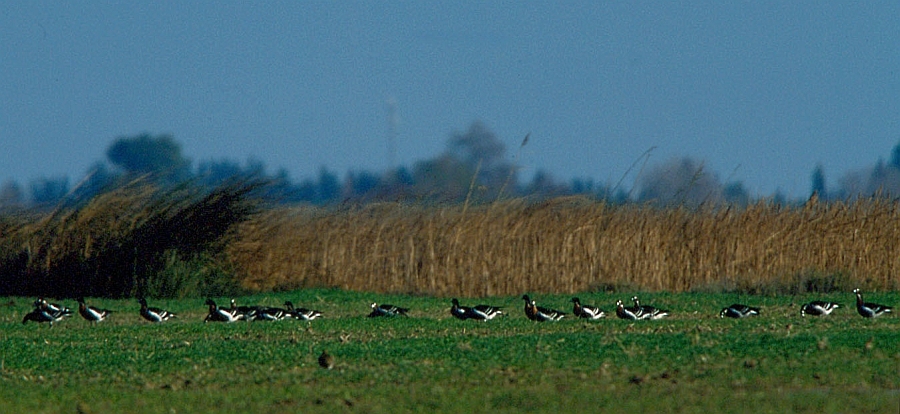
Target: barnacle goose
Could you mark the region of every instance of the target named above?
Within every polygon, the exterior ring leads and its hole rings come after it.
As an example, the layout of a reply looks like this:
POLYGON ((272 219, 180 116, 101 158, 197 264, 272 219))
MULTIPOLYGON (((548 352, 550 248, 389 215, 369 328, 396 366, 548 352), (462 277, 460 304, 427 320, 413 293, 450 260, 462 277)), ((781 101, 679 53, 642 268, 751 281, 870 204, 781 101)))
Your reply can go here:
POLYGON ((605 312, 602 310, 600 308, 588 305, 582 305, 578 297, 574 297, 570 300, 573 302, 573 313, 576 317, 590 319, 597 319, 605 317, 605 312))
POLYGON ((637 296, 633 296, 632 300, 634 303, 635 308, 640 310, 641 319, 657 320, 669 316, 669 311, 660 309, 649 305, 641 305, 639 300, 637 296))
POLYGON ((725 317, 734 318, 741 318, 758 315, 760 314, 760 308, 735 303, 727 307, 722 309, 719 315, 721 319, 725 317))
POLYGON ((801 306, 800 312, 802 317, 805 317, 806 315, 819 316, 829 315, 833 310, 839 308, 840 304, 832 302, 818 301, 813 301, 808 303, 801 306))
POLYGON ((97 308, 93 306, 86 305, 84 298, 78 298, 79 308, 79 314, 86 320, 92 323, 96 323, 105 320, 109 315, 112 311, 110 310, 97 308))
POLYGON ((392 317, 400 315, 404 316, 408 316, 409 309, 387 304, 378 305, 377 303, 371 303, 372 312, 367 315, 369 317, 392 317))
POLYGON ((880 316, 884 314, 892 312, 892 307, 873 303, 864 302, 861 293, 860 289, 854 289, 852 292, 856 294, 857 310, 860 315, 866 318, 872 318, 880 316))
POLYGON ((169 319, 178 317, 173 313, 159 308, 153 307, 149 307, 145 298, 140 298, 139 300, 140 306, 141 304, 140 314, 143 318, 151 322, 157 323, 169 320, 169 319))
POLYGON ((452 300, 451 314, 461 320, 469 319, 482 320, 489 320, 503 313, 500 307, 496 307, 488 305, 477 305, 472 307, 460 306, 459 302, 455 297, 452 300))
POLYGON ((556 310, 548 308, 537 306, 535 302, 526 294, 522 298, 525 302, 524 310, 526 315, 530 320, 539 322, 550 321, 557 321, 562 319, 565 317, 566 313, 556 310))

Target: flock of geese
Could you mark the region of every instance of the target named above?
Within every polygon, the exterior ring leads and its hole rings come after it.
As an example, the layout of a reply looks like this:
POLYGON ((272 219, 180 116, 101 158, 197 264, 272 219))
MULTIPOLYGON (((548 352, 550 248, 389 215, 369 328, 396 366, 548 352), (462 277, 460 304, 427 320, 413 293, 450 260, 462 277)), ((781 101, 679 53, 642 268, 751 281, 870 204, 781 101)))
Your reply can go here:
MULTIPOLYGON (((219 307, 211 298, 206 301, 209 311, 203 322, 272 321, 287 319, 310 321, 323 316, 322 312, 302 307, 295 307, 291 301, 284 302, 284 308, 261 306, 237 306, 233 298, 229 307, 219 307)), ((67 307, 38 298, 34 303, 34 309, 24 317, 22 323, 33 322, 52 324, 73 315, 73 311, 67 307)), ((617 300, 615 313, 618 318, 628 320, 657 320, 669 316, 671 312, 648 305, 642 305, 637 296, 632 298, 633 306, 625 306, 622 300, 617 300)), ((486 305, 462 306, 454 297, 450 311, 452 316, 462 320, 472 319, 486 321, 503 314, 502 307, 486 305)), ((528 295, 523 295, 525 316, 530 320, 540 322, 561 320, 566 316, 566 312, 537 305, 528 295)), ((854 289, 857 313, 866 318, 873 318, 892 312, 891 307, 874 303, 865 302, 859 289, 854 289)), ((150 307, 145 299, 139 299, 141 317, 150 322, 159 323, 178 317, 175 313, 155 307, 150 307)), ((813 301, 800 306, 801 316, 827 316, 840 306, 837 302, 813 301)), ((87 322, 96 323, 105 320, 113 311, 86 305, 84 298, 78 298, 78 312, 87 322)), ((722 309, 718 315, 722 318, 743 318, 761 314, 761 308, 736 303, 722 309)), ((573 314, 576 318, 597 319, 605 317, 606 313, 598 307, 582 304, 579 298, 572 297, 573 314)), ((372 303, 368 317, 383 317, 408 316, 409 309, 392 305, 372 303)))
MULTIPOLYGON (((642 305, 637 296, 631 298, 634 306, 625 306, 622 300, 616 300, 616 316, 621 319, 630 320, 655 320, 664 318, 670 315, 669 311, 646 305, 642 305)), ((538 306, 527 294, 522 297, 525 302, 525 313, 528 318, 535 321, 556 321, 562 319, 567 313, 557 310, 538 306)), ((855 288, 853 292, 856 296, 856 308, 859 315, 865 318, 873 318, 892 312, 892 307, 864 301, 860 290, 855 288)), ((834 302, 820 301, 816 300, 802 305, 800 309, 801 316, 824 316, 830 314, 841 305, 834 302)), ((762 309, 755 307, 736 303, 720 310, 719 318, 742 318, 759 315, 762 309)), ((605 317, 605 312, 598 307, 581 304, 579 298, 575 297, 571 300, 573 304, 573 315, 578 318, 597 319, 605 317)), ((454 299, 454 309, 461 308, 452 312, 456 316, 470 312, 468 308, 458 307, 458 302, 454 299)), ((477 308, 486 306, 481 304, 477 308)))

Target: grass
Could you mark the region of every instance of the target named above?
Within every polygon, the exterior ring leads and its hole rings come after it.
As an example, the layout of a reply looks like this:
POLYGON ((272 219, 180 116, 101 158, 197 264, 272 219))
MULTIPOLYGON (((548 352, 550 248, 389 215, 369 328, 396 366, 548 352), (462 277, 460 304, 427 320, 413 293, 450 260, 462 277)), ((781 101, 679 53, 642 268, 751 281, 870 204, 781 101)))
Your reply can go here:
MULTIPOLYGON (((900 321, 895 314, 869 321, 856 315, 851 293, 835 293, 817 296, 761 296, 707 293, 640 293, 643 302, 672 310, 673 318, 657 321, 629 322, 610 317, 597 321, 564 320, 556 323, 533 323, 524 317, 518 295, 462 300, 463 305, 483 302, 506 307, 507 315, 486 323, 454 320, 449 314, 449 299, 424 296, 372 294, 332 289, 313 289, 238 297, 239 304, 279 305, 285 300, 323 311, 327 318, 304 322, 202 324, 206 309, 201 299, 149 301, 180 315, 176 321, 155 326, 138 318, 136 301, 93 299, 89 303, 119 311, 109 320, 92 327, 78 316, 51 327, 20 323, 33 298, 7 298, 0 310, 0 412, 125 412, 148 413, 193 412, 409 412, 425 409, 431 412, 553 412, 558 410, 700 412, 897 412, 900 403, 900 321), (835 300, 846 305, 828 318, 799 318, 799 305, 811 299, 835 300), (741 320, 719 319, 718 310, 735 301, 763 307, 762 316, 741 320), (411 318, 366 319, 372 301, 412 307, 411 318), (337 358, 334 370, 319 369, 315 357, 325 348, 337 358)), ((616 299, 629 299, 632 294, 584 292, 578 294, 584 303, 598 305, 610 312, 616 299)), ((568 295, 534 294, 539 304, 571 312, 568 295)), ((866 294, 866 300, 892 305, 900 302, 900 293, 866 294)))

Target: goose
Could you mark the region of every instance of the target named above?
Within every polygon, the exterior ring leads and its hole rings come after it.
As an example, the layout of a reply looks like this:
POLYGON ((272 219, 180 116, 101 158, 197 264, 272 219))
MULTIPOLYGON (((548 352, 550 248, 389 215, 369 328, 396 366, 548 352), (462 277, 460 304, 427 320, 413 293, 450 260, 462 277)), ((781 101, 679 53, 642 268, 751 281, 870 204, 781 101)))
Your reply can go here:
POLYGON ((61 310, 54 311, 48 306, 43 306, 33 310, 24 316, 22 323, 25 324, 29 321, 40 323, 49 323, 49 326, 52 328, 54 322, 57 322, 71 315, 71 310, 64 308, 61 310))
POLYGON ((573 302, 573 313, 576 317, 590 319, 599 319, 605 317, 605 312, 597 307, 586 305, 582 305, 579 298, 574 297, 570 300, 573 302))
POLYGON ((56 303, 51 303, 47 301, 42 297, 37 298, 33 304, 35 309, 46 309, 52 313, 63 313, 69 315, 73 313, 69 308, 56 303))
POLYGON ((616 300, 616 314, 618 318, 628 320, 636 320, 647 319, 640 307, 625 307, 622 300, 616 300))
POLYGON ((143 318, 151 322, 157 323, 169 320, 169 319, 178 317, 177 315, 162 309, 154 307, 148 307, 147 302, 145 298, 140 298, 139 300, 140 306, 141 304, 140 314, 143 318))
POLYGON ((874 303, 870 303, 864 302, 861 293, 860 289, 854 289, 852 292, 856 294, 857 310, 862 317, 868 318, 872 318, 880 316, 886 313, 892 313, 892 307, 887 306, 874 303))
POLYGON ((669 316, 669 311, 659 309, 655 307, 647 305, 641 305, 639 300, 637 296, 633 296, 632 300, 634 303, 635 308, 639 309, 642 317, 641 319, 657 320, 669 316))
POLYGON ((328 351, 324 349, 318 358, 318 363, 322 368, 327 369, 332 369, 334 365, 334 357, 326 352, 328 351))
POLYGON ((243 306, 237 306, 235 300, 231 298, 231 306, 230 310, 233 314, 242 316, 242 319, 249 320, 253 320, 257 312, 259 307, 243 306))
POLYGON ((471 307, 460 306, 458 301, 455 297, 452 300, 451 314, 461 320, 469 319, 482 320, 490 320, 503 313, 500 307, 496 307, 488 305, 478 305, 471 307))
POLYGON ((106 319, 112 311, 110 310, 97 308, 92 306, 87 306, 83 297, 78 299, 79 307, 79 314, 86 320, 93 324, 94 323, 100 322, 106 319))
POLYGON ((838 308, 841 306, 838 303, 821 301, 812 301, 812 302, 802 305, 800 311, 801 317, 805 317, 806 315, 819 316, 829 315, 833 310, 838 308))
POLYGON ((719 316, 722 318, 726 317, 733 318, 741 318, 758 315, 760 314, 760 308, 747 306, 742 304, 736 304, 736 303, 722 309, 719 316))
POLYGON ((296 319, 300 320, 309 321, 317 318, 323 316, 321 312, 301 307, 296 309, 291 301, 285 301, 284 305, 290 316, 294 317, 296 319))
POLYGON ((240 314, 218 307, 216 303, 211 299, 207 299, 206 303, 209 307, 209 314, 204 318, 204 323, 211 322, 218 322, 231 323, 243 319, 244 315, 240 314))
POLYGON ((378 305, 377 303, 371 303, 372 312, 367 317, 393 317, 399 315, 408 316, 409 309, 387 304, 378 305))
POLYGON ((257 308, 256 312, 253 318, 254 321, 278 321, 290 316, 288 310, 274 307, 266 307, 262 306, 257 308))
POLYGON ((535 302, 527 295, 523 295, 522 299, 526 302, 524 308, 526 316, 531 320, 540 322, 549 321, 557 321, 563 319, 566 315, 564 312, 548 308, 537 306, 535 302))

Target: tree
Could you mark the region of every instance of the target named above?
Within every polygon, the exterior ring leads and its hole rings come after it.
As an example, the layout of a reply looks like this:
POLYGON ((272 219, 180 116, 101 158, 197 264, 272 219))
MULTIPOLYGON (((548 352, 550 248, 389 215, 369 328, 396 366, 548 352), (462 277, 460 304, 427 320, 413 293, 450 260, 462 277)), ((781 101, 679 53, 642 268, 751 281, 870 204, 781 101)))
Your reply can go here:
POLYGON ((69 198, 77 203, 84 202, 114 186, 119 177, 108 170, 108 166, 102 162, 95 162, 88 170, 86 174, 75 186, 71 191, 69 198))
POLYGON ((0 209, 15 209, 23 206, 25 202, 25 197, 24 192, 20 186, 14 181, 10 180, 5 182, 0 189, 0 209))
POLYGON ((899 143, 893 148, 892 152, 890 164, 894 169, 900 170, 900 143, 899 143))
POLYGON ((645 202, 652 202, 662 205, 685 205, 694 207, 704 204, 718 204, 724 201, 723 189, 716 174, 706 172, 702 163, 698 163, 690 158, 674 159, 660 166, 654 168, 640 180, 640 191, 638 199, 645 202))
POLYGON ((69 193, 69 184, 67 176, 57 178, 42 178, 34 180, 30 183, 31 200, 33 204, 40 206, 51 206, 59 203, 69 193))
POLYGON ((823 200, 827 199, 826 186, 825 178, 822 166, 821 164, 817 165, 812 174, 811 181, 812 179, 811 194, 818 194, 819 198, 823 200))
POLYGON ((518 185, 515 167, 504 160, 505 146, 483 122, 477 121, 472 123, 466 131, 453 133, 447 143, 447 149, 436 158, 418 162, 413 166, 414 190, 420 197, 424 196, 445 201, 460 201, 466 199, 476 202, 497 200, 501 191, 508 193, 514 191, 518 185))
POLYGON ((190 161, 181 155, 181 146, 170 135, 162 135, 153 137, 148 134, 142 134, 134 137, 121 137, 115 140, 106 153, 107 157, 112 164, 120 168, 128 175, 149 175, 155 180, 170 183, 174 183, 190 177, 190 161))
POLYGON ((330 203, 336 201, 340 195, 341 187, 337 175, 331 172, 324 166, 320 168, 317 190, 317 203, 322 204, 330 203))
POLYGON ((345 177, 343 188, 343 197, 347 199, 362 200, 367 201, 374 198, 381 181, 377 175, 364 171, 359 172, 349 172, 345 177))
POLYGON ((502 162, 502 158, 505 152, 505 146, 489 128, 483 122, 477 121, 471 124, 467 131, 463 133, 457 132, 453 134, 448 143, 448 151, 456 158, 467 164, 471 167, 481 164, 482 169, 487 170, 493 169, 502 162))
POLYGON ((524 193, 529 196, 535 196, 545 198, 560 196, 568 194, 571 190, 564 185, 557 184, 551 174, 545 170, 539 169, 533 177, 531 183, 528 184, 524 190, 524 193))
POLYGON ((441 201, 460 201, 464 199, 470 186, 475 170, 448 153, 434 159, 418 162, 413 165, 414 192, 420 197, 436 198, 441 201))
POLYGON ((743 183, 738 181, 739 182, 731 182, 725 185, 723 189, 723 196, 726 202, 732 204, 746 206, 750 201, 750 196, 743 183))

